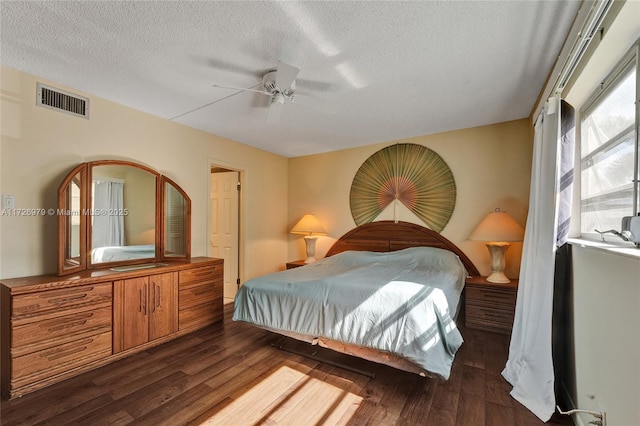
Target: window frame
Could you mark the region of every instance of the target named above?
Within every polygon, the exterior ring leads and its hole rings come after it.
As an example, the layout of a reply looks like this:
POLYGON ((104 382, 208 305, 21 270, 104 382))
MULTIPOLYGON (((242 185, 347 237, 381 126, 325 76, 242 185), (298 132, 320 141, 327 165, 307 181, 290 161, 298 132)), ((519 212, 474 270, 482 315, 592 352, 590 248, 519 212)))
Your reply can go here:
MULTIPOLYGON (((582 218, 582 167, 583 161, 581 149, 582 142, 581 137, 583 117, 587 116, 597 108, 632 69, 635 68, 635 122, 630 128, 636 132, 633 137, 634 153, 634 162, 632 180, 632 210, 629 215, 640 214, 640 38, 633 45, 622 57, 586 100, 579 110, 576 132, 577 139, 576 148, 576 170, 578 175, 577 198, 577 206, 578 214, 573 216, 581 222, 582 218)), ((582 232, 581 223, 579 227, 581 238, 602 240, 601 235, 595 232, 582 232)), ((628 133, 628 129, 611 138, 606 146, 610 145, 615 140, 623 139, 623 135, 628 133)), ((590 153, 593 154, 601 150, 605 145, 590 153)), ((608 238, 607 243, 613 243, 614 238, 608 238)), ((626 245, 624 241, 614 241, 626 245)), ((620 231, 619 224, 616 230, 620 231)))

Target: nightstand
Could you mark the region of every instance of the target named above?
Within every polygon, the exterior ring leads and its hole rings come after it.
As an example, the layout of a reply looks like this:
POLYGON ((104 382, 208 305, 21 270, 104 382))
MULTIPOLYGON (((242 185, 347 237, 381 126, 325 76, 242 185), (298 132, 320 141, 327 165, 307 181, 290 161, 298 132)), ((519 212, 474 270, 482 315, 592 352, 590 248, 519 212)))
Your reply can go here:
POLYGON ((512 279, 510 283, 493 283, 486 281, 486 277, 476 276, 466 278, 465 295, 465 323, 467 327, 506 334, 511 334, 515 308, 518 284, 518 279, 512 279))
POLYGON ((287 270, 297 268, 305 265, 305 260, 303 259, 304 260, 299 260, 288 262, 286 264, 286 268, 287 270))

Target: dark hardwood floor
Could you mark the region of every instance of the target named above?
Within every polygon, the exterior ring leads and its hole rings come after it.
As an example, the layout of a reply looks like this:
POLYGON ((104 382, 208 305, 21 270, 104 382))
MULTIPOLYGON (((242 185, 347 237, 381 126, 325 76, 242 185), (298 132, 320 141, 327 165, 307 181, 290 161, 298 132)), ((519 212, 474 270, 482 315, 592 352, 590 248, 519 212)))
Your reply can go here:
MULTIPOLYGON (((310 345, 291 344, 293 349, 315 353, 314 359, 269 345, 278 340, 278 336, 243 323, 231 321, 231 305, 226 305, 224 323, 204 329, 66 381, 19 398, 1 403, 0 420, 2 425, 70 424, 89 425, 191 425, 208 424, 223 425, 282 424, 305 425, 315 424, 392 425, 543 425, 541 421, 509 396, 510 387, 500 375, 507 357, 508 336, 461 328, 465 341, 457 355, 450 380, 427 379, 380 365, 329 352, 325 353, 310 345), (363 371, 358 373, 333 365, 342 362, 363 371), (327 362, 319 361, 316 357, 326 357, 327 362)), ((569 418, 553 416, 551 424, 572 424, 569 418)))

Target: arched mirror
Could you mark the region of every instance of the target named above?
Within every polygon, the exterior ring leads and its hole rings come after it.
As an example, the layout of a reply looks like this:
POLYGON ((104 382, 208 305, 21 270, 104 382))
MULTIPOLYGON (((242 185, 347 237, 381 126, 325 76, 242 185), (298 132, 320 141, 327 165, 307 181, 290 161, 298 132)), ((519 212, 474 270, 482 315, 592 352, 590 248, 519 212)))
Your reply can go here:
POLYGON ((58 192, 58 206, 59 250, 59 262, 58 269, 60 274, 64 271, 68 273, 86 269, 86 258, 83 254, 86 250, 86 241, 84 234, 86 216, 82 214, 86 208, 86 196, 84 183, 86 179, 86 165, 82 164, 70 172, 60 186, 58 192))
POLYGON ((59 276, 85 269, 146 264, 166 260, 188 259, 190 255, 190 199, 177 184, 150 168, 136 163, 116 160, 104 160, 81 164, 72 170, 59 187, 58 196, 59 238, 59 276))
POLYGON ((88 260, 91 266, 100 264, 143 259, 147 261, 156 259, 156 203, 157 187, 160 175, 153 170, 140 166, 108 162, 106 163, 93 163, 89 169, 89 213, 88 218, 90 232, 86 232, 90 256, 88 260))
POLYGON ((163 211, 164 211, 161 236, 163 251, 163 258, 167 259, 172 258, 180 258, 186 255, 190 246, 190 220, 186 220, 191 215, 189 199, 180 187, 168 178, 164 177, 161 189, 163 193, 164 206, 163 211))

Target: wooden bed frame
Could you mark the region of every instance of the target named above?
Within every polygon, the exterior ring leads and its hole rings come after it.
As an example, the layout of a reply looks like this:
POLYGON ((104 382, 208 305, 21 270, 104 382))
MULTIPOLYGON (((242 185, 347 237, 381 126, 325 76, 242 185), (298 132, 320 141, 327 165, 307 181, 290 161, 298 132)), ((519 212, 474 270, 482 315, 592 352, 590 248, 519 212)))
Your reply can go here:
MULTIPOLYGON (((348 232, 335 242, 325 256, 328 257, 349 250, 383 252, 395 251, 411 247, 434 247, 444 249, 455 253, 461 260, 469 275, 480 275, 476 267, 466 255, 453 243, 441 235, 434 231, 416 224, 406 222, 378 221, 362 225, 348 232)), ((424 376, 432 377, 432 374, 415 364, 399 356, 378 350, 340 342, 333 340, 265 328, 273 332, 349 355, 384 364, 395 368, 424 376)), ((346 366, 343 368, 354 369, 346 366)), ((280 348, 286 350, 284 346, 280 348)))
POLYGON ((395 251, 411 247, 420 247, 425 246, 439 248, 454 252, 460 259, 466 268, 469 275, 480 275, 476 267, 466 255, 455 244, 436 232, 416 224, 405 222, 379 221, 362 225, 348 232, 335 242, 326 255, 328 257, 349 250, 383 252, 395 251))

